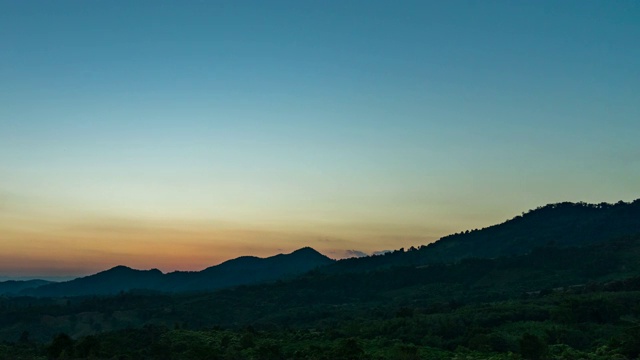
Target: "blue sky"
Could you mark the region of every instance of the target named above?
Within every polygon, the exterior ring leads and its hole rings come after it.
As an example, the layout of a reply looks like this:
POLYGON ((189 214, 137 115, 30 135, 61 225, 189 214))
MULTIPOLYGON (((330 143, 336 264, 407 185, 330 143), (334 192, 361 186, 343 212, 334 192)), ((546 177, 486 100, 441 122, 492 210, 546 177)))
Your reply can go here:
POLYGON ((151 267, 154 260, 164 269, 202 267, 241 254, 268 255, 309 245, 338 257, 346 250, 372 251, 427 243, 451 232, 490 225, 549 202, 634 200, 640 192, 640 81, 640 3, 633 1, 137 1, 0 1, 0 218, 1 252, 15 261, 0 272, 21 275, 37 271, 65 275, 112 264, 151 267), (155 241, 166 243, 144 263, 142 249, 155 241), (171 256, 171 244, 184 247, 181 257, 171 256), (51 254, 52 247, 70 251, 51 254), (40 265, 15 267, 28 261, 40 265))

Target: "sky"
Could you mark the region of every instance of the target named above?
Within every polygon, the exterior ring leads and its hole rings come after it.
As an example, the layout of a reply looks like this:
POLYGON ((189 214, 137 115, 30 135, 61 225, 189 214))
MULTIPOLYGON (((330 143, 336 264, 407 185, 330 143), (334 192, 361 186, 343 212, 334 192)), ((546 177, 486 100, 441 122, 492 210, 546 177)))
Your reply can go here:
POLYGON ((313 1, 143 1, 0 1, 0 277, 81 276, 121 264, 141 269, 198 270, 241 255, 268 256, 310 246, 333 258, 430 243, 447 234, 500 223, 534 207, 564 201, 608 202, 631 201, 640 197, 640 3, 636 1, 361 1, 343 0, 313 1))

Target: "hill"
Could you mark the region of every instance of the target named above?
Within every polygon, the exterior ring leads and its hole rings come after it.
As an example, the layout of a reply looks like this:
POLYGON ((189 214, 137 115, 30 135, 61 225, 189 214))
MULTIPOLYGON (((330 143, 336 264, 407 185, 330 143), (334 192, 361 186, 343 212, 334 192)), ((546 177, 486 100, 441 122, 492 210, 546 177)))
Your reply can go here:
POLYGON ((148 270, 138 270, 123 266, 117 266, 113 268, 96 274, 64 282, 47 284, 36 288, 32 288, 21 292, 22 295, 43 296, 55 297, 60 296, 101 295, 117 294, 122 291, 126 291, 134 289, 156 289, 162 286, 164 275, 161 271, 156 269, 148 270))
POLYGON ((176 291, 188 292, 193 291, 208 291, 228 287, 281 279, 301 274, 321 266, 330 264, 335 261, 310 248, 303 248, 288 254, 280 254, 269 258, 243 257, 227 261, 219 265, 210 267, 199 272, 175 272, 164 274, 159 270, 137 270, 124 266, 120 266, 92 275, 65 282, 48 284, 23 290, 19 294, 34 296, 55 296, 112 295, 120 292, 138 289, 167 292, 176 291))
POLYGON ((288 254, 281 254, 266 258, 247 256, 241 257, 227 261, 219 265, 210 267, 196 273, 175 272, 167 274, 168 286, 163 290, 180 291, 201 291, 277 280, 301 274, 319 267, 331 264, 335 262, 310 247, 305 247, 288 254))
POLYGON ((446 236, 433 243, 406 251, 402 249, 381 255, 343 260, 325 268, 326 272, 367 271, 391 266, 441 264, 451 263, 470 258, 492 258, 526 254, 539 247, 550 246, 560 247, 583 246, 617 238, 622 236, 640 234, 640 198, 630 203, 620 201, 615 204, 603 203, 599 204, 575 203, 566 202, 546 205, 522 214, 502 223, 481 229, 468 230, 463 232, 446 236))
POLYGON ((15 280, 11 280, 0 282, 0 295, 14 295, 19 293, 24 290, 34 288, 48 284, 53 282, 43 280, 36 279, 38 280, 27 280, 21 281, 15 280))
POLYGON ((501 224, 478 230, 469 231, 444 237, 439 241, 428 246, 426 259, 432 262, 448 262, 470 257, 492 257, 514 255, 527 253, 534 248, 551 244, 560 247, 588 245, 626 235, 640 234, 640 199, 630 203, 620 201, 615 204, 600 203, 602 204, 574 203, 566 202, 547 205, 525 213, 501 224))

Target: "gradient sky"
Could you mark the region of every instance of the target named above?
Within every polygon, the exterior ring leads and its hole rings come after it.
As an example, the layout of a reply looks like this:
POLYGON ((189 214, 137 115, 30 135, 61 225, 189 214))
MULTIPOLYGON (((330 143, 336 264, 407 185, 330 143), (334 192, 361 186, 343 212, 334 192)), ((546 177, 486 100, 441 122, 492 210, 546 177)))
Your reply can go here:
POLYGON ((450 233, 494 224, 546 203, 564 201, 613 202, 640 198, 640 1, 239 1, 0 1, 0 276, 71 276, 87 274, 119 264, 140 268, 197 270, 240 255, 268 256, 309 245, 333 257, 345 256, 347 249, 367 252, 426 244, 450 233))

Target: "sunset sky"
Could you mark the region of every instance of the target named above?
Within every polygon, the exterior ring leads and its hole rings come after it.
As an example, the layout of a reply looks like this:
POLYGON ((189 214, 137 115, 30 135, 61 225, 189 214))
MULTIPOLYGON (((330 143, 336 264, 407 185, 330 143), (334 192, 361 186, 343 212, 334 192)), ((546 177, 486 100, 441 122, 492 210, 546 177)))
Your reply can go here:
POLYGON ((81 276, 121 264, 141 269, 198 270, 241 255, 268 256, 309 245, 333 258, 348 256, 350 250, 366 252, 422 245, 454 232, 492 225, 546 203, 566 201, 611 202, 640 198, 640 1, 623 1, 292 1, 28 1, 0 0, 0 277, 81 276))

